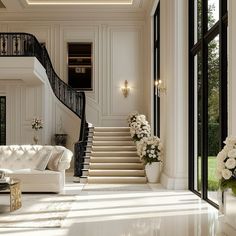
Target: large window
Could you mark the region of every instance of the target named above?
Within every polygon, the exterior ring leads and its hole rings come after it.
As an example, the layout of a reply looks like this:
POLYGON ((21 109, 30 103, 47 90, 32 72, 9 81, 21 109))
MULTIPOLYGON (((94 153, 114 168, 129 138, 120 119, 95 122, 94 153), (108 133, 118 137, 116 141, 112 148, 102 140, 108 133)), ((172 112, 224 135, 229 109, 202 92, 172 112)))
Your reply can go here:
POLYGON ((154 93, 154 97, 153 95, 154 101, 154 135, 160 136, 160 94, 158 93, 157 86, 159 80, 160 82, 160 4, 159 2, 154 15, 154 93))
POLYGON ((215 175, 215 171, 216 155, 222 147, 224 141, 227 135, 227 0, 189 0, 189 43, 190 47, 189 60, 189 155, 190 159, 189 174, 189 188, 204 199, 217 206, 217 197, 218 181, 215 175))
POLYGON ((6 97, 4 96, 0 96, 0 145, 5 145, 6 143, 6 97))

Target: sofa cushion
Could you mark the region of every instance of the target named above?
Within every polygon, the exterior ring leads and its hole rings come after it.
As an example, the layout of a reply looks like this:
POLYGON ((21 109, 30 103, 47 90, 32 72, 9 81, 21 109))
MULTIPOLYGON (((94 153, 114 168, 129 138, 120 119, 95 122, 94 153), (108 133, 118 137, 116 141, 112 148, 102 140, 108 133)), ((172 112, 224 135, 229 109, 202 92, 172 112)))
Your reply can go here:
POLYGON ((56 152, 55 151, 51 153, 50 159, 48 163, 47 167, 49 170, 58 171, 59 171, 59 163, 61 159, 64 152, 64 150, 60 150, 62 151, 56 152))
POLYGON ((36 166, 35 169, 35 170, 39 170, 42 171, 46 169, 46 165, 47 166, 52 154, 53 153, 46 150, 42 149, 37 153, 37 156, 38 154, 37 159, 39 159, 39 161, 36 166))
POLYGON ((61 171, 69 168, 70 166, 70 164, 73 153, 69 150, 64 147, 60 146, 55 146, 53 150, 52 151, 52 155, 49 161, 47 168, 51 170, 57 171, 61 171))

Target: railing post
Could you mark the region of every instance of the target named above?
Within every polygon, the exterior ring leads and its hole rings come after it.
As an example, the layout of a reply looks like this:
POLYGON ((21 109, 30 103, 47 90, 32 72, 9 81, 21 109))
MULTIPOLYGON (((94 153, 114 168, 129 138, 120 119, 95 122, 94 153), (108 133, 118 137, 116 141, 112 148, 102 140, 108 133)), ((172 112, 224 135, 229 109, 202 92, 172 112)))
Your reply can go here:
POLYGON ((83 142, 77 142, 76 144, 75 142, 74 149, 74 176, 77 177, 81 177, 82 175, 82 169, 84 152, 85 149, 84 144, 83 142))

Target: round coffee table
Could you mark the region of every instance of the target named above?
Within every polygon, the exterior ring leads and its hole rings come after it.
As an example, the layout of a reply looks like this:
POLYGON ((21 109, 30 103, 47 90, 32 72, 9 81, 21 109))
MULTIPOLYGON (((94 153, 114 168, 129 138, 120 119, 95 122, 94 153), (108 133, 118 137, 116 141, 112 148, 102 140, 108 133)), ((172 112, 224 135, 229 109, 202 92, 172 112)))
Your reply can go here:
POLYGON ((20 180, 15 178, 11 178, 9 182, 5 183, 0 183, 0 191, 5 190, 10 190, 10 211, 14 211, 20 208, 22 204, 21 203, 21 193, 20 184, 20 180))

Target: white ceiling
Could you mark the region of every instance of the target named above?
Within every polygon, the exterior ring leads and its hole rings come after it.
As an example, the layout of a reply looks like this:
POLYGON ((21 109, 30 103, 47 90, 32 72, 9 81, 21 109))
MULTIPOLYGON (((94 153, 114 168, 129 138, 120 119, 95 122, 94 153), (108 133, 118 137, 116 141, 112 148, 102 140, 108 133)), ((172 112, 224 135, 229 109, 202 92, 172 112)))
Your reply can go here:
POLYGON ((133 0, 66 0, 68 1, 64 0, 26 0, 27 4, 32 5, 89 5, 93 4, 100 5, 121 5, 132 4, 133 0))
POLYGON ((145 11, 149 5, 154 1, 152 0, 9 0, 0 0, 6 7, 6 11, 10 12, 15 11, 49 11, 47 10, 54 11, 59 11, 64 10, 62 11, 71 10, 71 11, 78 10, 91 10, 91 9, 115 11, 118 9, 122 9, 125 11, 145 11))
POLYGON ((103 19, 107 18, 122 19, 143 19, 145 16, 147 11, 155 0, 0 0, 6 8, 0 8, 0 20, 27 20, 31 19, 44 20, 64 20, 91 19, 91 20, 100 18, 103 19))

